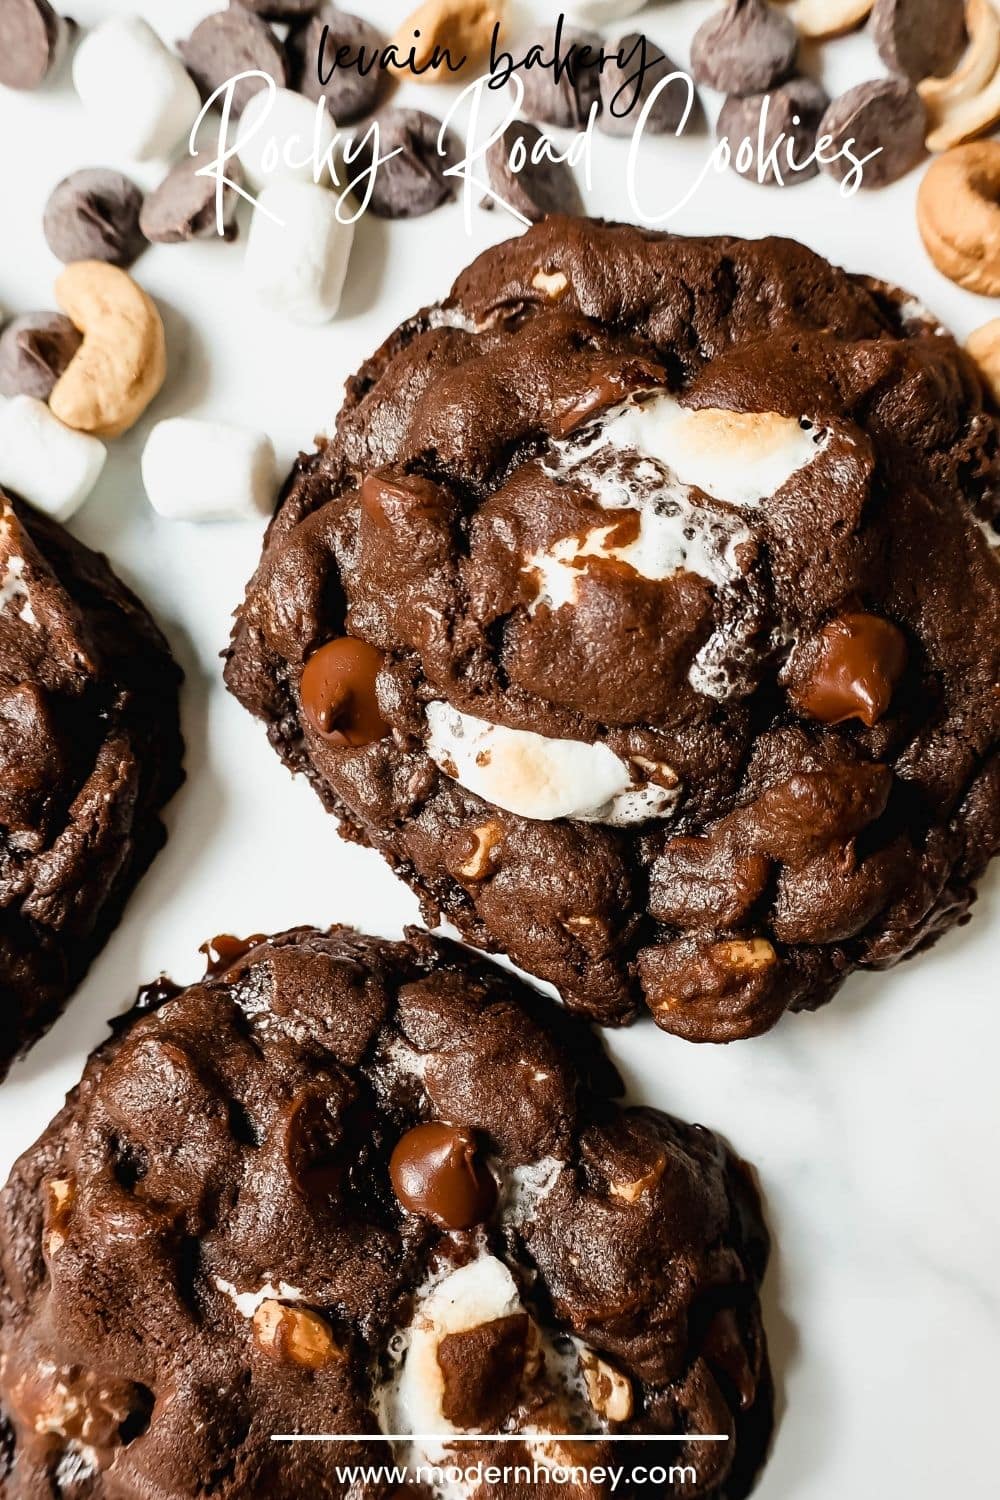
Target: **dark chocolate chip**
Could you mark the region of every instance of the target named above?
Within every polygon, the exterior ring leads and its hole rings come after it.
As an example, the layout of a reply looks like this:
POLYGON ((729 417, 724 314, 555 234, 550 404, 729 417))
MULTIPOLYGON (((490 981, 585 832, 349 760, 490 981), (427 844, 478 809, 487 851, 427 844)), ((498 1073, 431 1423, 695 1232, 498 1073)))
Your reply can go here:
POLYGON ((731 95, 745 96, 767 92, 792 72, 798 49, 798 34, 794 23, 762 0, 731 0, 724 9, 709 17, 694 35, 691 50, 692 73, 697 81, 731 95))
POLYGON ((576 128, 587 123, 593 105, 600 99, 600 61, 603 44, 601 36, 593 31, 558 26, 535 39, 533 46, 547 65, 558 53, 559 69, 538 63, 520 70, 517 75, 525 86, 521 108, 530 118, 566 128, 576 128))
MULTIPOLYGON (((198 175, 199 169, 211 162, 216 153, 202 152, 179 162, 155 190, 147 196, 140 217, 140 227, 146 238, 154 243, 174 243, 218 235, 216 177, 198 175)), ((223 238, 233 240, 238 232, 235 220, 238 198, 235 187, 224 186, 222 196, 223 238)), ((225 175, 233 184, 242 184, 242 173, 238 162, 231 158, 225 165, 225 175)))
MULTIPOLYGON (((442 143, 443 151, 439 151, 440 120, 422 111, 410 108, 389 108, 376 116, 379 126, 379 153, 381 157, 397 152, 376 169, 369 206, 375 215, 390 219, 414 217, 428 213, 453 197, 455 192, 454 180, 444 175, 447 168, 459 162, 462 152, 458 138, 449 130, 442 143)), ((359 139, 359 149, 350 164, 353 179, 371 169, 373 161, 373 143, 368 137, 359 139)), ((357 192, 365 191, 362 183, 357 192)))
POLYGON ((795 78, 766 94, 726 99, 717 121, 717 137, 728 139, 731 150, 730 166, 742 176, 765 185, 796 185, 815 176, 819 170, 814 155, 819 124, 829 101, 825 91, 810 78, 795 78), (766 117, 761 131, 761 112, 766 109, 766 117))
MULTIPOLYGON (((600 83, 603 108, 598 123, 603 132, 614 135, 631 135, 635 129, 647 99, 664 78, 679 71, 676 64, 650 39, 637 32, 619 39, 609 51, 614 54, 602 71, 600 83)), ((683 78, 663 87, 650 110, 644 129, 651 134, 676 132, 685 118, 690 92, 687 82, 683 78)), ((695 97, 688 116, 688 123, 696 116, 697 102, 695 97)))
POLYGON ((881 57, 892 71, 916 83, 927 77, 948 74, 958 60, 966 43, 965 10, 963 0, 875 0, 869 24, 881 57))
POLYGON ((147 244, 139 226, 143 197, 136 185, 119 172, 102 168, 85 168, 72 173, 57 185, 50 195, 44 212, 43 229, 50 250, 65 264, 81 260, 99 260, 121 267, 130 266, 147 244))
MULTIPOLYGON (((178 43, 178 51, 205 100, 223 84, 240 73, 253 70, 269 74, 277 86, 282 87, 288 82, 285 56, 281 43, 266 22, 240 5, 232 9, 210 15, 198 25, 187 39, 178 43)), ((257 92, 266 85, 259 79, 244 79, 234 89, 232 110, 238 116, 257 92)))
POLYGON ((75 27, 73 23, 60 16, 45 0, 3 0, 0 4, 0 84, 16 89, 26 90, 38 87, 62 60, 75 27))
MULTIPOLYGON (((540 129, 529 122, 516 121, 508 125, 501 137, 492 143, 485 153, 491 186, 502 202, 531 222, 539 222, 552 213, 583 214, 583 204, 580 192, 571 168, 565 161, 552 161, 545 152, 553 145, 540 129)), ((483 206, 492 207, 496 199, 486 198, 483 206)))
POLYGON ((230 0, 230 7, 234 9, 244 9, 268 20, 289 21, 299 20, 312 15, 319 9, 320 0, 230 0))
POLYGON ((80 347, 82 336, 69 319, 62 314, 53 312, 33 312, 16 317, 0 334, 0 396, 27 395, 46 402, 56 383, 80 347))
MULTIPOLYGON (((871 189, 886 186, 908 172, 923 156, 927 124, 925 107, 915 89, 903 79, 877 79, 858 85, 831 103, 820 123, 819 135, 831 137, 830 153, 849 148, 853 158, 859 160, 877 152, 863 167, 860 186, 871 189)), ((841 156, 823 163, 824 169, 841 182, 856 168, 851 158, 841 156)))
POLYGON ((295 83, 300 92, 312 101, 326 100, 331 116, 340 124, 352 122, 371 113, 376 107, 386 84, 386 75, 378 60, 385 39, 376 28, 363 18, 341 11, 335 5, 325 5, 317 15, 289 37, 289 52, 293 62, 295 83))

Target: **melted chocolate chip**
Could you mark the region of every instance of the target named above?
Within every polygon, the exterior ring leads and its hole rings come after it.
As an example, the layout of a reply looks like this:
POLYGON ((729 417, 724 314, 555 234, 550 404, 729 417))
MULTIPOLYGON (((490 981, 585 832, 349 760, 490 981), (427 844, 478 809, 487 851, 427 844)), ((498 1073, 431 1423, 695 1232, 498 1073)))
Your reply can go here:
POLYGON ((227 971, 241 959, 266 940, 264 934, 255 934, 243 939, 227 934, 220 934, 200 945, 199 949, 206 957, 206 978, 215 978, 227 971))
POLYGON ((810 662, 806 676, 792 688, 792 699, 802 711, 823 723, 836 724, 856 718, 871 728, 887 711, 896 685, 906 665, 907 655, 905 638, 894 625, 876 616, 859 613, 845 615, 829 623, 820 635, 814 661, 810 662))
POLYGON ((451 1230, 467 1229, 486 1220, 496 1204, 497 1192, 494 1178, 478 1158, 475 1137, 469 1129, 431 1122, 417 1126, 405 1134, 396 1145, 390 1163, 390 1176, 397 1198, 408 1211, 428 1218, 443 1228, 451 1230))
POLYGON ((376 680, 383 661, 381 653, 367 642, 349 637, 340 637, 326 643, 307 660, 301 677, 300 694, 303 711, 313 728, 343 744, 358 748, 383 738, 388 730, 381 715, 376 694, 376 680))

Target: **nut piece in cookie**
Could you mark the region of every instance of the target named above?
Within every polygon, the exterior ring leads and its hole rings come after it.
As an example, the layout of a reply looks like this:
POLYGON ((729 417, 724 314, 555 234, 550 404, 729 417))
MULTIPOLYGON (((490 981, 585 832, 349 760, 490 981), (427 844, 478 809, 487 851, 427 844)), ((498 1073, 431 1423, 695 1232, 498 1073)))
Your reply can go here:
MULTIPOLYGON (((253 1493, 279 1500, 336 1493, 343 1463, 396 1463, 414 1484, 426 1463, 572 1462, 588 1500, 613 1500, 608 1466, 628 1465, 632 1438, 670 1434, 677 1457, 696 1464, 698 1500, 743 1500, 767 1452, 773 1397, 758 1296, 769 1248, 752 1173, 711 1130, 617 1102, 621 1085, 587 1028, 499 967, 415 929, 403 943, 303 928, 264 939, 214 939, 205 979, 185 989, 157 985, 92 1056, 68 1104, 16 1166, 0 1198, 0 1395, 18 1487, 34 1494, 52 1473, 85 1473, 92 1492, 142 1500, 154 1472, 159 1491, 181 1500, 201 1498, 219 1473, 253 1474, 253 1493), (343 1434, 339 1443, 275 1445, 273 1432, 343 1434), (726 1435, 706 1467, 700 1436, 726 1435)), ((486 1478, 481 1500, 505 1500, 510 1488, 486 1478)))

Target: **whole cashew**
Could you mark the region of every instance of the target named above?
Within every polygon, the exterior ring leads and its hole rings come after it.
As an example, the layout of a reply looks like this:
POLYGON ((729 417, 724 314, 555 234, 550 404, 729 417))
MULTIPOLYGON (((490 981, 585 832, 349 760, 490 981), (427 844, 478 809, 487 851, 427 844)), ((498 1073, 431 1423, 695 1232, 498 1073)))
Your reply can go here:
POLYGON ((454 66, 465 56, 470 66, 482 61, 488 54, 495 26, 502 21, 508 0, 426 0, 398 28, 392 40, 400 58, 404 60, 413 48, 415 67, 421 71, 414 76, 414 81, 428 83, 447 82, 456 75, 445 63, 438 67, 429 67, 436 49, 447 49, 454 66))
POLYGON ((926 248, 938 269, 955 282, 975 292, 995 296, 1000 295, 1000 142, 988 140, 969 143, 953 148, 931 163, 919 187, 917 205, 917 225, 926 248))
POLYGON ((803 39, 816 40, 834 38, 845 34, 861 24, 872 10, 874 0, 794 0, 788 9, 803 39))
POLYGON ((107 438, 116 437, 132 426, 159 391, 166 375, 166 350, 163 323, 152 299, 124 271, 101 261, 81 261, 68 265, 56 282, 56 301, 83 335, 82 345, 55 386, 49 400, 50 409, 66 426, 107 438))
POLYGON ((1000 405, 1000 318, 995 318, 975 330, 970 334, 966 343, 967 351, 977 365, 984 380, 996 400, 1000 405))
POLYGON ((943 151, 985 132, 1000 119, 1000 19, 990 0, 968 0, 966 13, 969 44, 954 72, 943 79, 927 78, 917 86, 927 109, 931 128, 926 138, 927 148, 933 152, 943 151))

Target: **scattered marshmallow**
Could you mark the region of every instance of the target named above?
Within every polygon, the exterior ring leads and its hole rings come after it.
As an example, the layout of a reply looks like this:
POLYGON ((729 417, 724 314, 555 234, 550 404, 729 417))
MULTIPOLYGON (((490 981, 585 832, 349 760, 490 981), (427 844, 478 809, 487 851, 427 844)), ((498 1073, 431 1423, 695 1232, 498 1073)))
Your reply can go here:
POLYGON ((237 153, 250 187, 259 190, 279 181, 296 181, 315 184, 330 182, 329 159, 335 137, 335 125, 323 99, 315 103, 288 88, 262 88, 252 98, 242 112, 237 140, 237 153))
POLYGON ((107 451, 103 443, 93 436, 68 428, 54 416, 44 402, 26 395, 18 395, 0 404, 0 485, 14 492, 57 521, 65 521, 75 513, 91 493, 104 467, 107 451))
POLYGON ((251 519, 271 513, 277 489, 277 472, 274 446, 265 434, 218 422, 186 418, 172 418, 158 422, 149 434, 141 460, 142 479, 151 504, 160 515, 170 520, 207 521, 251 519))
POLYGON ((443 701, 434 701, 427 706, 427 753, 443 772, 471 792, 497 807, 527 818, 543 821, 567 818, 625 826, 673 814, 683 789, 670 767, 637 763, 635 772, 605 744, 548 738, 530 731, 516 730, 465 714, 443 701), (644 770, 656 775, 658 780, 644 780, 644 770))
POLYGON ((354 236, 354 225, 337 219, 337 196, 313 183, 279 182, 265 188, 259 197, 249 232, 244 270, 254 290, 265 303, 297 323, 314 325, 329 321, 339 308, 354 236))
POLYGON ((169 157, 194 124, 201 107, 199 92, 180 59, 167 48, 147 22, 138 16, 120 15, 109 18, 85 35, 78 47, 73 62, 73 82, 84 105, 103 126, 120 154, 139 161, 169 157))

